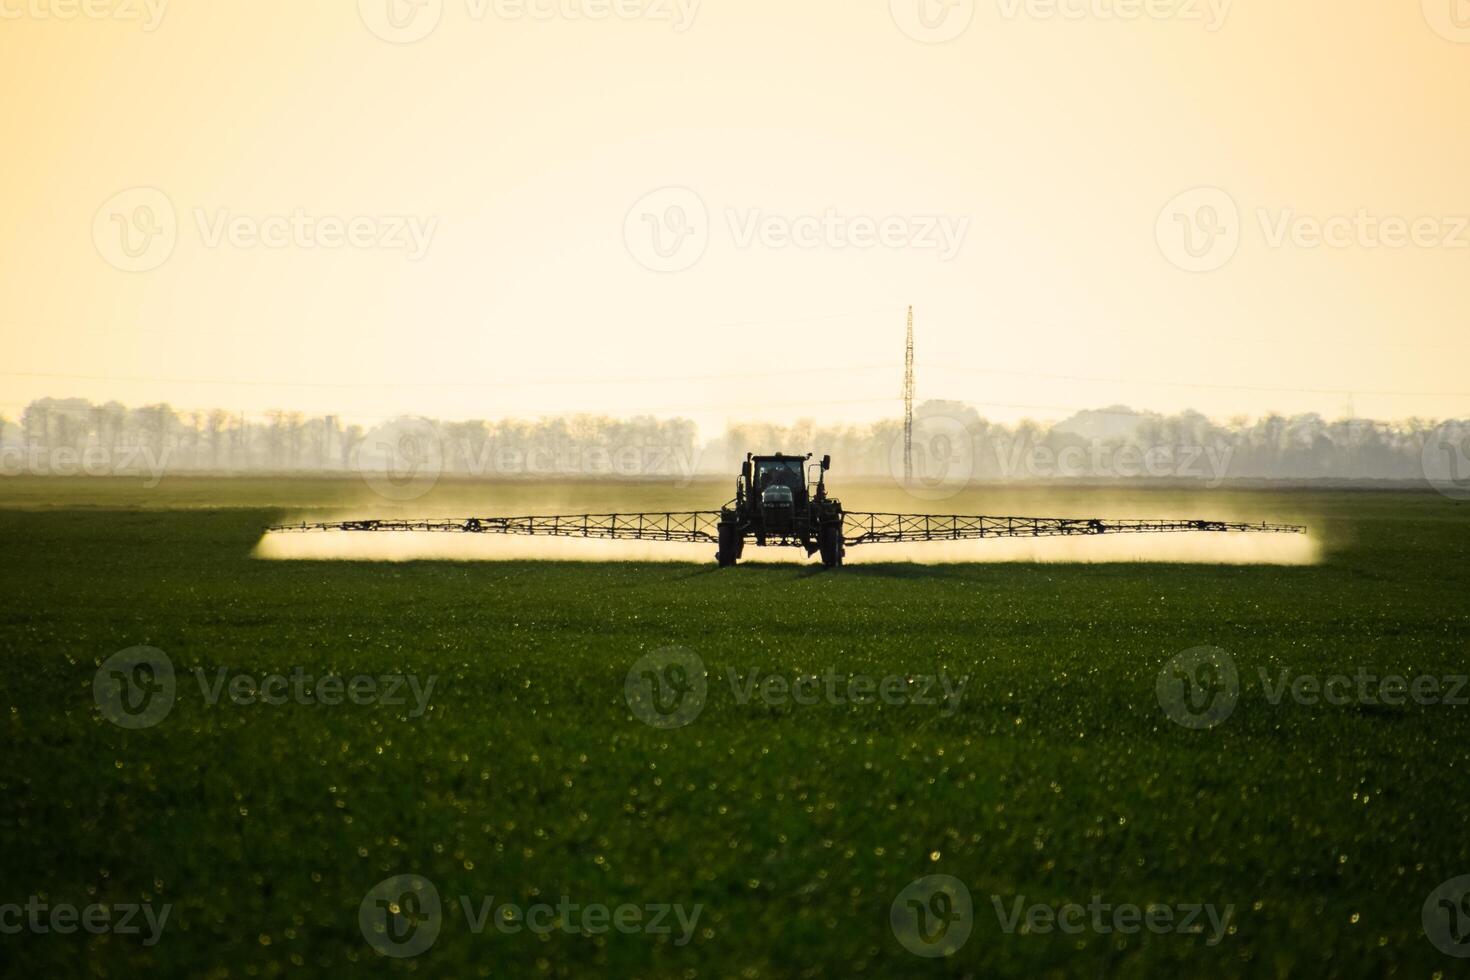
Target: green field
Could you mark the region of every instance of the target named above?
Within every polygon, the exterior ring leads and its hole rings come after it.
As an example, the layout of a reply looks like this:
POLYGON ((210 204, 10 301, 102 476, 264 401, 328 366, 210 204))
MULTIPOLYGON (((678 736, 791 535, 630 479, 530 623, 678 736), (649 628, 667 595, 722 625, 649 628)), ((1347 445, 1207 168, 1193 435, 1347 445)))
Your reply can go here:
MULTIPOLYGON (((24 931, 0 937, 0 956, 13 976, 361 976, 924 977, 1433 977, 1466 970, 1425 936, 1421 909, 1439 884, 1470 872, 1470 709, 1463 704, 1271 703, 1258 674, 1452 676, 1470 671, 1470 506, 1429 493, 1292 490, 1110 493, 1131 514, 1215 513, 1307 522, 1325 546, 1321 564, 1302 567, 1124 564, 855 565, 830 574, 809 566, 586 563, 270 562, 250 558, 264 526, 280 518, 351 508, 385 510, 360 484, 266 480, 58 481, 0 481, 0 636, 8 661, 0 683, 8 718, 0 790, 1 903, 172 905, 159 936, 24 931), (457 901, 700 906, 688 943, 671 934, 473 931, 457 901), (1227 933, 1003 931, 994 905, 1088 903, 1234 906, 1227 933), (435 686, 422 714, 414 704, 208 703, 194 671, 217 677, 404 675, 435 686), (738 698, 728 673, 969 678, 957 706, 738 698), (394 874, 423 875, 444 900, 437 942, 414 958, 386 959, 363 938, 358 910, 371 887, 394 874), (949 958, 920 958, 903 947, 890 924, 890 906, 912 880, 948 874, 966 884, 975 906, 969 941, 949 958), (1170 721, 1155 691, 1161 668, 1179 653, 1202 645, 1225 649, 1239 668, 1239 703, 1217 728, 1196 731, 1170 721), (179 678, 172 711, 154 727, 128 731, 106 719, 93 694, 100 664, 139 644, 165 651, 179 678), (702 712, 682 729, 648 726, 631 710, 624 683, 637 660, 673 646, 697 655, 710 675, 702 712)), ((696 508, 723 501, 725 484, 689 488, 580 485, 555 492, 553 509, 696 508)), ((546 511, 546 487, 445 484, 421 505, 429 513, 546 511)), ((943 502, 961 512, 1088 513, 1090 492, 1005 490, 943 502)), ((892 494, 843 492, 854 510, 892 505, 892 494)))

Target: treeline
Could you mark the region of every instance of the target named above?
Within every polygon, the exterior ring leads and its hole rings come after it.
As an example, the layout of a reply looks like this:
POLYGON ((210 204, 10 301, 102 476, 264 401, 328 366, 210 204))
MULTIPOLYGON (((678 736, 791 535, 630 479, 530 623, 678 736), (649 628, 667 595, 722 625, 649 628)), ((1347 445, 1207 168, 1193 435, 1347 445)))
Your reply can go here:
MULTIPOLYGON (((1083 412, 1055 424, 1026 421, 1011 426, 988 421, 964 403, 931 401, 917 407, 912 450, 912 472, 919 481, 1013 481, 1067 479, 1141 479, 1202 480, 1217 484, 1226 480, 1424 480, 1424 452, 1446 425, 1436 420, 1416 419, 1388 422, 1360 419, 1327 420, 1318 414, 1268 415, 1255 420, 1237 418, 1221 424, 1191 410, 1170 417, 1119 407, 1083 412)), ((842 471, 873 475, 897 475, 903 473, 903 429, 897 420, 864 427, 818 427, 805 422, 790 426, 736 425, 707 447, 703 460, 721 459, 725 470, 747 452, 770 446, 814 447, 842 461, 842 471)))
MULTIPOLYGON (((855 426, 740 424, 703 443, 689 419, 615 418, 582 415, 538 420, 436 422, 422 419, 392 419, 373 426, 283 411, 252 417, 220 410, 183 412, 164 404, 135 407, 73 399, 40 399, 27 406, 18 420, 0 418, 0 472, 69 475, 119 473, 333 473, 411 465, 469 477, 534 476, 690 477, 696 474, 732 475, 746 452, 829 452, 843 476, 898 477, 904 469, 903 429, 898 420, 855 426)), ((930 401, 918 407, 911 458, 915 480, 937 482, 1120 478, 1200 479, 1213 483, 1236 479, 1422 480, 1424 454, 1438 423, 1418 418, 1391 423, 1357 419, 1330 421, 1314 414, 1216 422, 1194 412, 1165 416, 1115 408, 1080 413, 1059 423, 997 424, 963 403, 930 401)))
POLYGON ((80 399, 40 399, 27 406, 17 422, 0 417, 0 463, 5 473, 96 474, 111 472, 326 473, 409 466, 468 476, 563 475, 689 476, 696 457, 696 430, 693 422, 643 417, 628 419, 576 416, 529 421, 522 420, 445 422, 399 417, 373 425, 348 423, 333 415, 307 417, 301 413, 278 411, 255 417, 219 410, 182 412, 163 404, 129 408, 115 402, 96 404, 80 399))

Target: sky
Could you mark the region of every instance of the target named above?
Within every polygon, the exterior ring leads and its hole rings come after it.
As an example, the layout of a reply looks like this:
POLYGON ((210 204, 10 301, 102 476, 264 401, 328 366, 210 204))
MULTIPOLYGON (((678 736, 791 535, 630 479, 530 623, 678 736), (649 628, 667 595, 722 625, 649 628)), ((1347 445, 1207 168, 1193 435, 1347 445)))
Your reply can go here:
POLYGON ((1470 1, 1210 0, 16 0, 0 0, 0 212, 0 414, 46 395, 253 412, 284 409, 370 421, 406 414, 487 419, 583 412, 693 417, 707 436, 733 421, 867 422, 899 416, 906 308, 915 307, 919 397, 968 401, 993 420, 1048 419, 1119 403, 1168 413, 1191 407, 1219 419, 1278 411, 1385 418, 1470 416, 1465 300, 1470 279, 1470 137, 1462 105, 1470 84, 1470 1))

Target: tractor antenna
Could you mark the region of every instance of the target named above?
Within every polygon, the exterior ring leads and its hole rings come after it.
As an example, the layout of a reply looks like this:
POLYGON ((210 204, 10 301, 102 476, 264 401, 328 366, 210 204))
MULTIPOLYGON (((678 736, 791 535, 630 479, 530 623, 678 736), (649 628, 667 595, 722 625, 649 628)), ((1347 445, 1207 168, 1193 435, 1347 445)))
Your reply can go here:
POLYGON ((913 306, 908 307, 905 365, 905 375, 903 395, 905 405, 903 462, 904 468, 904 483, 907 487, 912 481, 912 468, 913 462, 912 453, 914 389, 914 319, 913 306))

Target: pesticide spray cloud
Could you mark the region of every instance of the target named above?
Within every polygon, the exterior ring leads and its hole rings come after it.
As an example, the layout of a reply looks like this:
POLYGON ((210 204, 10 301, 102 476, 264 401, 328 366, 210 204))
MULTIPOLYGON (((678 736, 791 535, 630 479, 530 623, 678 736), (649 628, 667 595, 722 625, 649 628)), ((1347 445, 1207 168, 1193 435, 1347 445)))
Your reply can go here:
MULTIPOLYGON (((1058 563, 1147 563, 1309 565, 1320 560, 1320 542, 1307 535, 1186 533, 1171 535, 1128 535, 1076 538, 1009 539, 868 545, 849 548, 846 559, 849 564, 913 563, 930 565, 1007 562, 1058 563)), ((254 557, 273 560, 396 562, 425 560, 462 561, 671 562, 708 564, 714 561, 714 544, 700 544, 526 537, 420 532, 388 533, 327 532, 298 534, 267 533, 257 545, 254 557)), ((747 548, 741 563, 816 563, 797 548, 747 548)))

